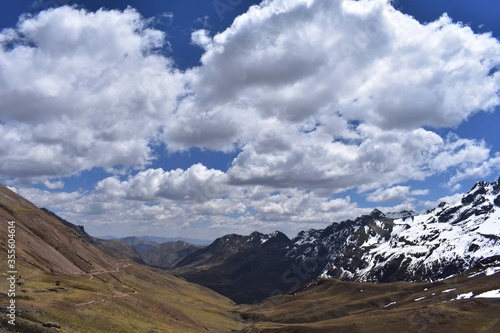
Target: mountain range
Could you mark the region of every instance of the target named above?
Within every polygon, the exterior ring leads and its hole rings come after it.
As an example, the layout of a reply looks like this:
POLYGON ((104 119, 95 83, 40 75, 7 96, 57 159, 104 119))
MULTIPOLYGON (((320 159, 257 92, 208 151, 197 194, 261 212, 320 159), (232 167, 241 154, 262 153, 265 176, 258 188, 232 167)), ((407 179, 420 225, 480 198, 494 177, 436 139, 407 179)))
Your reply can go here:
MULTIPOLYGON (((500 179, 493 182, 478 182, 459 202, 441 203, 436 208, 421 214, 409 212, 383 214, 379 209, 356 219, 332 224, 323 229, 303 231, 291 240, 279 231, 269 234, 255 232, 247 236, 231 234, 219 238, 209 245, 185 255, 173 242, 160 254, 177 253, 169 270, 149 267, 135 248, 124 241, 99 239, 89 236, 83 227, 72 224, 49 211, 41 209, 0 184, 0 247, 2 267, 7 261, 8 246, 7 223, 15 223, 16 255, 16 294, 14 298, 4 291, 11 287, 6 279, 0 282, 0 332, 306 332, 402 332, 492 332, 500 332, 500 215, 500 179), (10 326, 8 305, 15 299, 16 327, 10 326)), ((151 244, 144 251, 159 246, 151 244)))
POLYGON ((180 261, 173 272, 193 282, 204 285, 240 303, 251 303, 261 301, 271 295, 288 292, 320 278, 334 278, 346 281, 365 282, 393 282, 397 281, 420 282, 431 282, 460 274, 477 265, 500 258, 500 179, 491 183, 479 181, 459 202, 451 203, 443 202, 433 209, 421 214, 406 211, 399 214, 385 214, 376 209, 370 214, 355 219, 332 224, 323 229, 302 231, 293 240, 278 231, 267 235, 255 232, 248 236, 232 235, 223 236, 207 247, 196 251, 180 261))
POLYGON ((142 241, 155 244, 160 244, 168 242, 176 242, 180 241, 194 245, 201 246, 206 246, 212 243, 212 240, 199 239, 180 237, 169 237, 147 236, 140 236, 118 237, 110 235, 106 235, 108 236, 103 236, 98 238, 109 240, 118 240, 126 242, 130 239, 135 239, 138 241, 142 241))
POLYGON ((86 241, 94 245, 107 252, 111 253, 120 257, 130 259, 136 262, 153 267, 164 268, 171 268, 184 257, 202 247, 179 240, 175 241, 168 241, 175 238, 149 237, 133 237, 102 239, 93 237, 86 233, 82 226, 77 226, 60 217, 56 214, 45 208, 41 208, 41 210, 60 221, 61 223, 70 228, 80 235, 86 241), (156 243, 159 241, 163 243, 156 243))

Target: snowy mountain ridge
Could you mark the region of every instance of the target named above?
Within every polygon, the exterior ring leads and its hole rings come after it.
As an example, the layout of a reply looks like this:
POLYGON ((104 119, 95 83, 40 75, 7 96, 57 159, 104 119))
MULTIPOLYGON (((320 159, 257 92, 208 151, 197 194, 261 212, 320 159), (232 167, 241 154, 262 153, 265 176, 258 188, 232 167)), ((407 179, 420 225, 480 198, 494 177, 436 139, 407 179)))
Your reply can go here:
POLYGON ((479 182, 457 202, 440 204, 434 209, 421 214, 410 211, 398 213, 384 213, 378 209, 352 220, 332 223, 323 229, 302 231, 293 239, 278 231, 268 234, 254 232, 247 236, 231 234, 220 237, 211 244, 188 255, 176 264, 173 272, 189 281, 205 285, 239 303, 259 302, 272 295, 292 291, 323 278, 330 277, 347 281, 368 282, 390 282, 397 281, 430 282, 461 274, 472 268, 470 274, 490 275, 500 273, 500 179, 491 183, 479 182))
POLYGON ((317 276, 364 282, 415 281, 434 281, 461 273, 490 258, 500 258, 500 179, 494 182, 478 182, 459 202, 452 204, 442 203, 436 208, 423 214, 417 214, 413 212, 402 212, 399 216, 393 213, 385 214, 375 209, 370 215, 332 225, 322 230, 311 230, 299 233, 292 241, 293 245, 289 247, 287 257, 292 258, 303 267, 312 267, 311 262, 320 267, 319 271, 314 272, 317 276))

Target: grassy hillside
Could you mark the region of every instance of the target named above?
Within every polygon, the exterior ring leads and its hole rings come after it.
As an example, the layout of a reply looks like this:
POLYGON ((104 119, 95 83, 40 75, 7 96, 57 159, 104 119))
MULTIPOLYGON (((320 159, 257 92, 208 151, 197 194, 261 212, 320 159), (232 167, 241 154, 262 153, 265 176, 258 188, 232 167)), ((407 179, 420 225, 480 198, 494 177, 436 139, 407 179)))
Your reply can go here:
POLYGON ((242 317, 251 322, 245 332, 292 332, 296 333, 333 332, 359 333, 364 332, 377 333, 450 332, 459 333, 500 332, 500 298, 478 298, 460 299, 470 292, 476 295, 500 288, 500 273, 490 276, 482 275, 470 278, 472 271, 465 275, 435 283, 422 284, 401 282, 382 284, 344 282, 337 280, 324 280, 317 284, 291 295, 283 295, 271 298, 256 306, 240 306, 242 317))
MULTIPOLYGON (((18 281, 16 293, 16 332, 23 332, 176 332, 227 332, 245 327, 237 315, 233 314, 234 304, 228 299, 206 288, 186 282, 163 271, 150 268, 127 259, 120 259, 109 253, 104 252, 86 239, 74 228, 69 227, 6 188, 0 184, 0 273, 4 277, 7 270, 7 221, 15 221, 18 281), (45 322, 55 322, 62 327, 58 330, 41 326, 45 322)), ((1 278, 0 283, 0 308, 5 309, 10 299, 6 292, 9 288, 7 278, 1 278)), ((2 330, 8 329, 6 312, 0 314, 2 330)))
MULTIPOLYGON (((23 286, 18 286, 17 301, 17 308, 21 313, 17 319, 17 325, 23 332, 44 332, 43 322, 55 322, 62 326, 58 332, 226 332, 243 327, 236 315, 231 314, 234 304, 225 298, 200 286, 194 285, 159 271, 143 267, 130 261, 119 262, 115 270, 81 276, 71 276, 49 273, 23 264, 19 269, 22 275, 23 286), (60 285, 56 287, 56 281, 60 281, 60 285)), ((1 298, 2 308, 6 308, 7 296, 2 294, 1 298)), ((2 284, 2 291, 7 286, 2 284)), ((7 326, 4 320, 3 326, 7 326)))

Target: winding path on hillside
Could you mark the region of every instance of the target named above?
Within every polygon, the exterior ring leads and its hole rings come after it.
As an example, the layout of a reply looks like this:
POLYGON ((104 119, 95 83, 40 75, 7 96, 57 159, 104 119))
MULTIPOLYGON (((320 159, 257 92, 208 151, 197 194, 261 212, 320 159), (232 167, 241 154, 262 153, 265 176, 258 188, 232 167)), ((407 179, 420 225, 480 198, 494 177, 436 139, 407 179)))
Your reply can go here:
POLYGON ((116 299, 121 298, 128 296, 132 294, 136 294, 139 293, 135 291, 131 291, 127 293, 120 293, 116 295, 101 299, 102 300, 92 300, 87 302, 75 304, 75 307, 77 307, 89 305, 96 303, 104 303, 108 301, 116 299))
POLYGON ((99 270, 91 271, 87 273, 84 273, 84 275, 89 275, 89 280, 92 280, 94 277, 94 275, 104 274, 111 273, 116 273, 120 271, 120 269, 125 268, 131 265, 132 264, 122 264, 121 262, 117 263, 117 264, 115 269, 107 270, 99 270))
MULTIPOLYGON (((98 300, 92 300, 87 302, 75 304, 75 307, 77 307, 89 305, 96 303, 104 303, 111 300, 121 298, 128 296, 132 294, 137 294, 138 292, 134 290, 131 291, 126 293, 118 293, 109 297, 98 300)), ((89 280, 92 280, 94 277, 94 275, 106 274, 111 273, 119 273, 122 268, 126 268, 132 264, 124 264, 121 262, 117 263, 117 264, 115 269, 107 270, 95 271, 87 273, 84 274, 89 275, 90 275, 89 280)))

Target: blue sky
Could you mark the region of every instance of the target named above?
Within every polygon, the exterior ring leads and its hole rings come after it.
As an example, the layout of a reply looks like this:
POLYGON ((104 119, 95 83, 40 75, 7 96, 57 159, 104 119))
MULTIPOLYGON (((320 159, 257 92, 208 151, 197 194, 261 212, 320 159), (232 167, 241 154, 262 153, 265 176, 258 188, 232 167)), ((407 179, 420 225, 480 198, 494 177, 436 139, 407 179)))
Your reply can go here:
POLYGON ((92 235, 159 235, 210 239, 229 233, 271 232, 278 229, 292 236, 302 229, 316 228, 372 211, 426 210, 442 200, 455 201, 478 180, 495 180, 500 173, 500 139, 497 128, 500 121, 500 44, 500 4, 496 1, 433 1, 337 0, 211 1, 18 1, 3 2, 0 19, 0 133, 3 143, 0 149, 0 181, 40 206, 50 208, 68 220, 85 226, 92 235))

